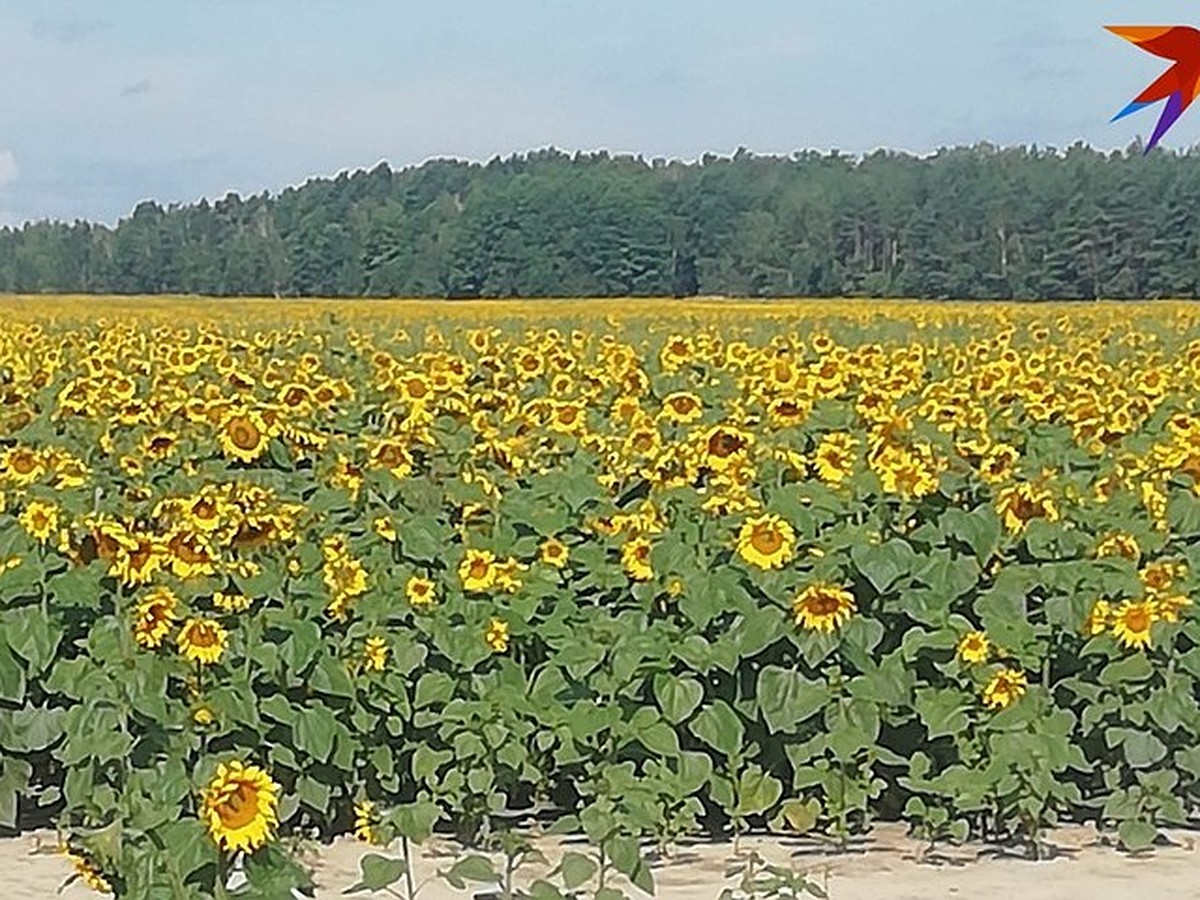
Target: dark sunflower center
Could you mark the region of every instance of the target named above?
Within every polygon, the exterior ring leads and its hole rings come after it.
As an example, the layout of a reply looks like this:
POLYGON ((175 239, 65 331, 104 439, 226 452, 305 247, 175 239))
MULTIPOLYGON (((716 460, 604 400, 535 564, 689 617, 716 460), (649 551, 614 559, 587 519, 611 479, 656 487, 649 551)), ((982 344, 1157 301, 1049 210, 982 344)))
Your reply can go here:
POLYGON ((243 450, 252 450, 257 448, 261 439, 261 433, 255 425, 247 419, 239 417, 232 420, 228 428, 228 433, 234 445, 243 450))
POLYGON ((841 603, 837 597, 827 594, 819 594, 810 598, 806 604, 809 611, 812 615, 819 616, 828 616, 838 612, 841 607, 841 603))
POLYGON ((751 537, 751 544, 756 550, 765 555, 775 554, 783 546, 783 538, 778 529, 771 527, 756 528, 751 537))
POLYGON ((1127 614, 1125 623, 1128 631, 1139 633, 1147 631, 1149 627, 1149 617, 1145 610, 1140 609, 1136 609, 1131 611, 1127 614))
POLYGON ((712 436, 708 443, 708 448, 711 455, 724 458, 738 451, 743 445, 742 439, 736 435, 722 431, 712 436))
POLYGON ((230 829, 238 829, 244 827, 252 822, 258 814, 258 793, 254 787, 245 783, 240 783, 233 794, 224 802, 217 807, 217 812, 224 826, 230 829))

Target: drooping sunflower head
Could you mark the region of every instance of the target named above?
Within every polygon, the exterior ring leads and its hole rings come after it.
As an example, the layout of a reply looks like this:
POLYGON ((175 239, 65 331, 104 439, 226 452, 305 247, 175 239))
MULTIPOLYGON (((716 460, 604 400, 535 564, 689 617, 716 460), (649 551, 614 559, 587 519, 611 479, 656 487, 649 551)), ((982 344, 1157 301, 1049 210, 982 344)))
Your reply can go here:
POLYGON ((751 564, 764 569, 780 568, 794 556, 796 545, 795 532, 790 523, 773 513, 747 519, 742 525, 737 540, 737 549, 742 558, 751 564))
POLYGON ((1091 638, 1108 630, 1112 614, 1112 607, 1108 600, 1098 599, 1094 603, 1083 625, 1083 633, 1091 638))
POLYGON ((203 664, 213 664, 220 660, 227 644, 228 633, 222 625, 214 620, 199 618, 189 618, 181 629, 177 639, 180 652, 187 660, 203 664))
POLYGON ((1179 621, 1180 616, 1183 609, 1192 605, 1192 600, 1187 596, 1180 594, 1158 597, 1154 599, 1155 612, 1162 621, 1173 623, 1179 621))
POLYGON ((835 585, 824 583, 808 585, 793 601, 793 613, 796 624, 807 630, 830 633, 850 619, 856 610, 856 602, 854 596, 848 591, 835 585))
POLYGON ((1123 533, 1114 533, 1107 536, 1096 545, 1096 556, 1100 558, 1109 557, 1120 557, 1136 561, 1139 557, 1141 552, 1138 543, 1133 536, 1123 533))
POLYGON ((149 649, 159 647, 173 625, 178 601, 174 593, 166 587, 158 587, 146 595, 138 604, 135 611, 133 628, 135 641, 140 646, 149 649))
POLYGON ((279 787, 264 770, 254 765, 246 765, 236 760, 219 766, 216 774, 209 784, 203 798, 201 816, 213 840, 225 850, 253 852, 266 843, 274 826, 278 825, 277 810, 279 787))
POLYGON ((386 640, 378 636, 373 636, 366 639, 364 651, 364 668, 368 671, 382 671, 385 667, 388 654, 390 649, 386 640))
POLYGON ((228 593, 217 591, 212 594, 212 603, 214 607, 223 612, 230 614, 247 611, 251 605, 251 599, 243 593, 228 593))

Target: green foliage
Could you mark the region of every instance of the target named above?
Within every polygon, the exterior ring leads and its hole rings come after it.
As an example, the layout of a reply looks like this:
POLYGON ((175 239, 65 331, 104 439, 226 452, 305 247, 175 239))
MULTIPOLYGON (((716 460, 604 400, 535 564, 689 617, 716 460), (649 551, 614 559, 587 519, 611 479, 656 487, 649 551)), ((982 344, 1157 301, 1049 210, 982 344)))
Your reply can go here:
MULTIPOLYGON (((439 160, 397 172, 383 165, 330 179, 314 179, 297 189, 168 209, 146 200, 116 226, 40 222, 0 232, 0 291, 325 296, 512 297, 691 295, 1062 299, 1195 297, 1200 287, 1187 262, 1198 224, 1191 220, 1200 198, 1189 175, 1190 159, 1159 149, 1148 166, 1137 146, 1113 155, 1075 145, 1066 150, 981 145, 944 150, 924 159, 885 150, 858 159, 838 153, 797 152, 788 158, 706 154, 698 163, 540 150, 479 164, 439 160), (1152 247, 1141 236, 1146 222, 1159 226, 1152 247)), ((973 525, 961 534, 978 554, 988 535, 973 525)))

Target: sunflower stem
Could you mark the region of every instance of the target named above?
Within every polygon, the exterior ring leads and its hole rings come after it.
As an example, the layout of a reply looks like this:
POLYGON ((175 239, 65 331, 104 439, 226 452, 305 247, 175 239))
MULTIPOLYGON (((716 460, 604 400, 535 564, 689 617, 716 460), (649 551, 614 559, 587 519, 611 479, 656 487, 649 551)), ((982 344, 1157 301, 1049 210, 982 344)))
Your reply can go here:
POLYGON ((413 878, 413 870, 411 861, 410 842, 408 836, 401 836, 402 848, 402 853, 405 865, 405 877, 407 896, 407 900, 415 900, 416 894, 413 878))

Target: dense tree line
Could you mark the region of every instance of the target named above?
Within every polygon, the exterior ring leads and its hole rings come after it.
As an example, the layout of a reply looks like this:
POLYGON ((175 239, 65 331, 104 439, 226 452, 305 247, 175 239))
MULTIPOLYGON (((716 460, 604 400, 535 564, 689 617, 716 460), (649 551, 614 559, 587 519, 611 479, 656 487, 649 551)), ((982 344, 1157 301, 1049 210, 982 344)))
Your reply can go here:
POLYGON ((610 295, 903 296, 930 298, 1122 298, 1200 295, 1200 151, 1142 154, 1139 146, 1105 154, 1078 143, 1068 149, 974 147, 947 149, 923 158, 884 150, 861 158, 836 153, 800 152, 784 157, 706 155, 698 163, 543 150, 482 163, 437 160, 398 172, 384 165, 270 194, 169 207, 144 201, 114 228, 83 222, 42 222, 0 230, 0 291, 431 297, 610 295))

